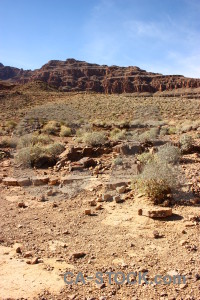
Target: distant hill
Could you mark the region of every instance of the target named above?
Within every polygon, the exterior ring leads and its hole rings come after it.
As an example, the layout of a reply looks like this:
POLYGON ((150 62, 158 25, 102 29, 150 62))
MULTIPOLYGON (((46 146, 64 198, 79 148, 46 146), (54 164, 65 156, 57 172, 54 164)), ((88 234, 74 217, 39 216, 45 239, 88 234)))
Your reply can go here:
POLYGON ((0 78, 1 82, 5 82, 13 84, 22 84, 40 81, 44 82, 60 91, 66 92, 81 91, 90 91, 109 94, 114 93, 122 93, 147 92, 151 93, 176 90, 177 89, 200 88, 200 79, 189 78, 179 75, 164 75, 157 73, 148 72, 137 67, 133 66, 126 67, 112 66, 93 64, 73 59, 67 59, 66 61, 52 60, 50 61, 39 69, 33 70, 25 70, 3 65, 4 64, 0 63, 0 78))

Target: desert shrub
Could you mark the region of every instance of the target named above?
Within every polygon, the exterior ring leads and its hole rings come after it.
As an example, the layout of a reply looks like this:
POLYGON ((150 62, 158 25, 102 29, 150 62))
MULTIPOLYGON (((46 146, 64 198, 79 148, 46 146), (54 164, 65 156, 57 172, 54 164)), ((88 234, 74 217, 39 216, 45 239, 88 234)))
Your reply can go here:
POLYGON ((56 135, 58 132, 60 128, 60 126, 58 122, 56 121, 49 121, 45 126, 44 124, 43 131, 44 132, 48 134, 56 135))
POLYGON ((188 152, 192 150, 193 146, 193 144, 194 142, 192 137, 186 134, 184 136, 183 134, 180 138, 179 143, 180 141, 181 151, 185 153, 186 152, 188 152))
POLYGON ((35 134, 37 135, 33 135, 33 141, 32 139, 33 144, 38 144, 38 143, 43 145, 47 145, 53 142, 52 141, 52 140, 49 135, 43 134, 35 134))
POLYGON ((114 141, 117 141, 126 139, 126 130, 121 130, 117 128, 113 129, 110 133, 110 139, 114 141))
POLYGON ((99 132, 85 132, 82 138, 83 142, 89 145, 96 146, 101 145, 105 143, 107 139, 105 133, 103 132, 97 131, 99 132))
POLYGON ((179 162, 181 156, 181 152, 179 148, 174 146, 169 143, 167 143, 159 148, 158 152, 156 154, 156 160, 157 158, 160 162, 164 162, 170 164, 175 164, 179 162))
POLYGON ((26 147, 28 148, 23 148, 19 149, 17 155, 16 154, 15 159, 16 163, 17 163, 24 167, 30 167, 31 165, 31 151, 30 147, 26 147))
POLYGON ((5 125, 6 125, 6 126, 9 130, 13 130, 17 125, 18 124, 14 121, 12 120, 8 120, 10 121, 7 121, 5 125))
POLYGON ((43 145, 38 143, 36 144, 30 144, 29 146, 22 148, 19 149, 17 154, 16 157, 16 162, 23 166, 23 167, 38 166, 40 161, 44 158, 50 162, 53 162, 57 157, 57 156, 63 152, 65 148, 64 145, 57 143, 50 144, 48 145, 43 145))
POLYGON ((162 127, 160 130, 160 136, 164 136, 168 134, 168 127, 162 127))
POLYGON ((15 138, 5 137, 0 141, 0 148, 15 148, 17 145, 17 140, 15 138))
POLYGON ((176 131, 176 127, 172 126, 173 127, 169 127, 168 130, 168 134, 170 135, 175 134, 177 130, 176 131))
POLYGON ((48 135, 44 134, 26 134, 24 135, 18 139, 17 149, 28 147, 32 145, 32 146, 37 144, 46 145, 52 142, 52 140, 48 135))
POLYGON ((154 157, 153 154, 152 154, 149 152, 143 152, 143 153, 137 156, 137 159, 144 165, 145 165, 153 161, 154 157))
POLYGON ((122 165, 123 164, 123 160, 122 157, 119 156, 113 160, 113 165, 122 165))
POLYGON ((71 135, 71 128, 64 125, 61 126, 60 135, 62 137, 67 137, 71 135))
POLYGON ((157 137, 159 133, 159 129, 157 128, 151 128, 150 130, 146 131, 139 135, 139 137, 138 137, 140 142, 144 143, 145 142, 151 141, 157 138, 157 137))
POLYGON ((62 144, 58 143, 54 143, 49 145, 45 148, 46 152, 47 153, 52 156, 55 157, 59 155, 65 150, 65 146, 62 144))
POLYGON ((167 194, 171 193, 173 188, 175 188, 178 184, 178 177, 175 171, 175 169, 168 165, 164 163, 160 163, 153 161, 152 163, 146 164, 144 168, 142 173, 135 178, 133 182, 133 187, 137 192, 142 193, 151 198, 154 203, 161 203, 164 199, 166 195, 167 194))

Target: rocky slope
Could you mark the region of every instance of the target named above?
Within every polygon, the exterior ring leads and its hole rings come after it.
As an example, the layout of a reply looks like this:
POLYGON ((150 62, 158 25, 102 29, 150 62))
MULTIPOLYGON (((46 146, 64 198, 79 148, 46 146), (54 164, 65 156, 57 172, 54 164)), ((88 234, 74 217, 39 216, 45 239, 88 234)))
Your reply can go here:
POLYGON ((90 91, 102 93, 119 93, 148 92, 152 93, 166 91, 170 91, 175 89, 200 88, 200 79, 189 78, 179 75, 164 75, 156 73, 147 72, 137 67, 123 67, 92 64, 82 61, 78 61, 74 59, 67 59, 66 61, 52 60, 50 61, 39 69, 33 71, 20 69, 6 66, 0 63, 0 80, 22 84, 34 81, 41 81, 45 82, 61 91, 90 91))

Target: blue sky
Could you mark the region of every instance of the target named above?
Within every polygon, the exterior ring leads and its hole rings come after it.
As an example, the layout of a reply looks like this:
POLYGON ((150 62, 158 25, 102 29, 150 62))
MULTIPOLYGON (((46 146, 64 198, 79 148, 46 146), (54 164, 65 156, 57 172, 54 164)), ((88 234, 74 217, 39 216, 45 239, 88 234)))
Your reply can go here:
POLYGON ((68 58, 73 58, 93 63, 112 65, 128 66, 133 65, 149 71, 167 74, 183 74, 184 76, 200 78, 200 0, 72 0, 0 0, 0 63, 26 69, 34 69, 39 68, 51 59, 57 59, 64 60, 68 58))

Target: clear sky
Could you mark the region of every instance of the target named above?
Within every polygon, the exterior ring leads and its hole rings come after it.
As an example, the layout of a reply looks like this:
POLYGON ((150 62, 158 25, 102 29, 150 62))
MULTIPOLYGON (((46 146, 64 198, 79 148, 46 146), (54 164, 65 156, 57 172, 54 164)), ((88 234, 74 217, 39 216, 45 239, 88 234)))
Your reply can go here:
POLYGON ((34 69, 39 68, 50 60, 55 59, 64 60, 68 58, 73 58, 93 63, 124 66, 137 66, 146 70, 166 74, 180 74, 191 77, 200 77, 200 0, 0 0, 0 63, 26 69, 34 69))

